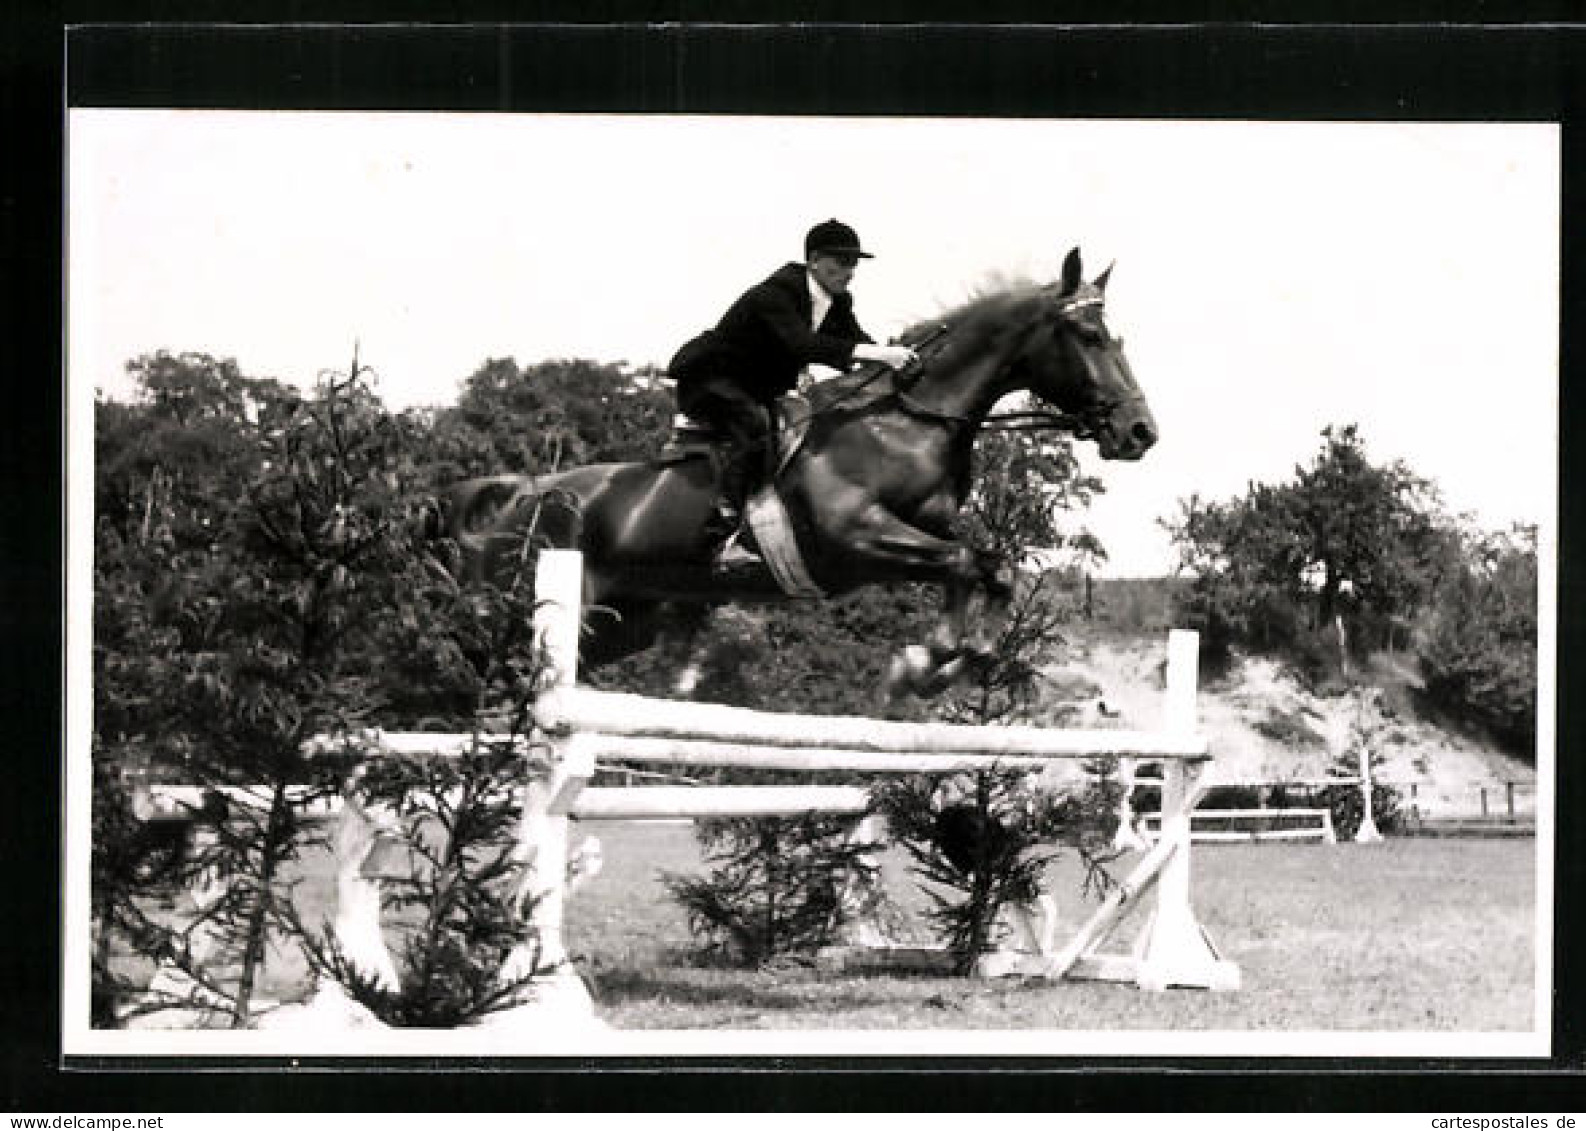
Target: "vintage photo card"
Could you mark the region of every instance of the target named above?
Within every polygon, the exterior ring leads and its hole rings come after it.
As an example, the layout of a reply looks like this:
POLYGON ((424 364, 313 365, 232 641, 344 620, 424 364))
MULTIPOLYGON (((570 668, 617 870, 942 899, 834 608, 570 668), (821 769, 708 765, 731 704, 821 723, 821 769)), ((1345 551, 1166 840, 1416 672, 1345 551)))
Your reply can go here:
MULTIPOLYGON (((759 57, 737 38, 665 29, 556 29, 427 34, 498 65, 485 106, 442 96, 315 98, 314 87, 119 93, 114 28, 69 36, 66 129, 67 686, 63 1053, 84 1058, 628 1058, 943 1057, 1544 1064, 1554 1055, 1563 136, 1561 121, 1522 97, 1509 114, 1394 112, 1390 99, 1279 111, 1158 91, 1102 113, 1081 88, 1007 102, 984 84, 972 42, 835 32, 838 54, 869 42, 906 93, 918 66, 961 57, 961 103, 897 97, 872 72, 843 99, 688 99, 690 58, 759 57), (661 57, 681 70, 674 98, 562 98, 523 64, 570 40, 644 83, 661 57)), ((1119 43, 1034 30, 1000 47, 1021 90, 1089 45, 1105 75, 1119 43)), ((406 39, 279 29, 253 46, 402 59, 406 39)), ((249 33, 212 28, 160 46, 232 58, 249 33)), ((760 33, 773 93, 785 51, 819 64, 805 34, 760 33)), ((1149 58, 1195 49, 1151 39, 1149 58)))

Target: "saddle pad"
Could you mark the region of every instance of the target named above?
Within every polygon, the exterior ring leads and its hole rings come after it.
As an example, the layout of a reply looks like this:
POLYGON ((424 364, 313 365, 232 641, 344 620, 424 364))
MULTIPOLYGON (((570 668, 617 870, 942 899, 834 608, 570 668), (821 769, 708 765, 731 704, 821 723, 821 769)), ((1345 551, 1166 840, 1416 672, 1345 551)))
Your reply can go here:
POLYGON ((766 564, 781 589, 790 596, 800 598, 818 598, 825 595, 810 575, 797 546, 792 526, 784 505, 773 487, 767 486, 756 492, 749 500, 746 509, 746 518, 766 564))

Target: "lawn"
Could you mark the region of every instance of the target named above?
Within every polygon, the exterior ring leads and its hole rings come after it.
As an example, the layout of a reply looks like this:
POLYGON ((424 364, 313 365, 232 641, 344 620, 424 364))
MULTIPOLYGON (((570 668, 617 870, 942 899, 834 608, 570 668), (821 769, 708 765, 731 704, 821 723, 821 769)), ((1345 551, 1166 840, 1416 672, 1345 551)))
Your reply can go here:
MULTIPOLYGON (((1374 845, 1196 845, 1193 902, 1218 948, 1242 968, 1243 986, 1236 994, 1181 991, 1147 995, 1127 985, 1003 980, 989 983, 937 977, 845 976, 794 966, 760 973, 712 968, 695 959, 683 915, 659 883, 658 872, 699 866, 688 826, 615 824, 589 828, 606 845, 606 871, 568 906, 569 939, 606 1022, 620 1028, 848 1028, 1427 1030, 1459 1031, 1530 1030, 1534 1016, 1534 840, 1394 840, 1374 845)), ((1060 861, 1053 880, 1067 934, 1092 908, 1080 900, 1078 866, 1060 861)), ((906 914, 925 906, 901 856, 888 860, 888 889, 906 914)), ((1126 919, 1111 949, 1125 949, 1139 923, 1126 919)))
MULTIPOLYGON (((990 982, 921 975, 842 975, 791 962, 763 971, 728 969, 699 959, 682 912, 663 888, 663 871, 695 872, 701 865, 688 825, 589 822, 574 835, 596 834, 604 842, 605 871, 569 900, 567 941, 605 1022, 618 1029, 785 1030, 1034 1030, 1528 1032, 1534 1027, 1535 842, 1530 839, 1391 839, 1378 845, 1196 845, 1193 902, 1212 939, 1242 970, 1243 988, 1230 994, 1182 990, 1150 995, 1128 985, 1004 979, 990 982)), ((897 905, 901 938, 925 941, 924 899, 899 852, 886 858, 887 890, 897 905)), ((278 1000, 300 1000, 310 989, 302 962, 289 946, 271 951, 261 992, 278 1000)), ((1060 859, 1053 876, 1066 936, 1092 909, 1080 898, 1078 864, 1060 859)), ((297 896, 310 921, 329 904, 325 871, 311 862, 297 896)), ((1144 910, 1124 921, 1109 950, 1127 950, 1144 910)), ((1119 876, 1129 867, 1126 858, 1112 866, 1119 876)))

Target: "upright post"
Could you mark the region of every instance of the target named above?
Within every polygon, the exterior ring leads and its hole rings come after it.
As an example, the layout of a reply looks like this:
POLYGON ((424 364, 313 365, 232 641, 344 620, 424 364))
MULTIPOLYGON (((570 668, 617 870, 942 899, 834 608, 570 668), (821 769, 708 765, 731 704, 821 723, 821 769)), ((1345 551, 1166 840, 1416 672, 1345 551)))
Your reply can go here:
POLYGON ((337 903, 332 929, 346 960, 386 991, 395 992, 400 988, 399 976, 381 931, 382 892, 380 883, 364 871, 382 834, 391 827, 375 820, 360 786, 364 770, 356 770, 344 789, 342 809, 334 833, 337 903))
POLYGON ((1374 819, 1373 798, 1373 787, 1369 744, 1363 740, 1359 749, 1359 774, 1362 797, 1362 820, 1354 839, 1356 843, 1369 843, 1380 842, 1383 838, 1374 819))
POLYGON ((1121 791, 1116 813, 1117 824, 1112 844, 1113 849, 1145 851, 1150 845, 1141 834, 1137 825, 1137 818, 1133 808, 1132 797, 1135 786, 1138 760, 1130 758, 1120 758, 1119 763, 1121 791))
MULTIPOLYGON (((1238 967, 1222 959, 1193 915, 1190 899, 1191 814, 1203 791, 1199 787, 1202 763, 1169 758, 1163 765, 1161 843, 1171 847, 1157 884, 1158 900, 1154 918, 1143 941, 1138 983, 1143 989, 1160 990, 1176 985, 1231 990, 1239 985, 1238 967)), ((1164 728, 1172 734, 1193 735, 1197 729, 1198 633, 1175 629, 1169 636, 1164 728)))
MULTIPOLYGON (((567 811, 592 771, 592 759, 580 753, 569 737, 549 737, 550 772, 530 775, 524 785, 518 857, 522 870, 519 886, 519 906, 526 914, 525 939, 510 954, 501 973, 507 982, 554 972, 568 960, 563 940, 563 911, 567 866, 567 811)), ((547 664, 541 690, 575 684, 582 595, 582 555, 576 551, 545 550, 540 553, 536 571, 534 632, 537 649, 547 664)))

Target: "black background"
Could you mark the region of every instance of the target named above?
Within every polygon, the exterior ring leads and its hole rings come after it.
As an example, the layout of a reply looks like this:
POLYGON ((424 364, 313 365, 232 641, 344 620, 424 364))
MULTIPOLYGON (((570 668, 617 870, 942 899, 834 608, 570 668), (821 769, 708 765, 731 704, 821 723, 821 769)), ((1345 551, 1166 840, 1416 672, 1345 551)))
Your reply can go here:
MULTIPOLYGON (((1582 684, 1581 512, 1585 498, 1573 436, 1583 349, 1581 217, 1586 133, 1586 29, 1561 24, 1569 5, 1423 4, 1010 4, 926 4, 92 4, 0 6, 0 169, 0 278, 7 282, 0 356, 6 400, 0 526, 0 694, 7 808, 0 844, 9 883, 0 999, 6 1108, 12 1112, 446 1110, 1221 1110, 1581 1112, 1586 1046, 1576 894, 1583 889, 1581 708, 1569 690, 1582 684), (59 1016, 63 561, 62 176, 66 106, 1055 117, 1555 121, 1563 122, 1559 699, 1555 1057, 1552 1062, 958 1061, 527 1062, 209 1066, 201 1082, 168 1064, 60 1063, 59 1016)), ((1494 402, 1471 412, 1501 411, 1501 375, 1495 375, 1494 402)))

